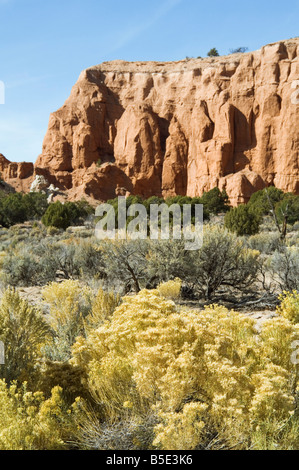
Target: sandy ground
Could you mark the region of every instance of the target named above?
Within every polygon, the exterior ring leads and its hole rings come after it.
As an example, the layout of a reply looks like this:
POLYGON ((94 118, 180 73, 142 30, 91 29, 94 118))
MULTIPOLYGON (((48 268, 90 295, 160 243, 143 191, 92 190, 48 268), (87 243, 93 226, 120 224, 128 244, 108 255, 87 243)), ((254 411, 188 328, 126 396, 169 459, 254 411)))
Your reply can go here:
MULTIPOLYGON (((42 296, 41 292, 43 287, 37 286, 27 287, 19 288, 18 290, 22 298, 26 299, 30 304, 40 308, 42 305, 42 296)), ((256 321, 257 330, 259 330, 264 322, 268 320, 277 316, 275 310, 271 310, 267 309, 263 310, 246 310, 246 305, 244 309, 241 313, 252 318, 256 321)), ((203 307, 192 302, 191 307, 195 309, 199 309, 203 307)), ((184 302, 184 306, 188 304, 184 302)))

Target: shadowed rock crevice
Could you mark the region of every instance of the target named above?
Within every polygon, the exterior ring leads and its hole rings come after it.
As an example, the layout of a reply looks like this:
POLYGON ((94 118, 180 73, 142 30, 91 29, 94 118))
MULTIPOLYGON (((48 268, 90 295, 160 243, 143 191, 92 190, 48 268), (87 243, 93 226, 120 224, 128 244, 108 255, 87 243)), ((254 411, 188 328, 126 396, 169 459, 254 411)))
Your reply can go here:
POLYGON ((158 116, 158 124, 160 135, 160 146, 162 153, 165 153, 166 149, 166 143, 167 139, 169 136, 169 128, 170 122, 166 119, 162 118, 158 116))

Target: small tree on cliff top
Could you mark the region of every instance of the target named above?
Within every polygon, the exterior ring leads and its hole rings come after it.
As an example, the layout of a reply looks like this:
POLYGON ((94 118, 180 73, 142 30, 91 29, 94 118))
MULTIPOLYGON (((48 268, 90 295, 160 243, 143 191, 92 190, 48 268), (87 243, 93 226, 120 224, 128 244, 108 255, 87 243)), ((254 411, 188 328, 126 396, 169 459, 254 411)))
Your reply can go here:
POLYGON ((217 57, 219 56, 219 52, 218 51, 215 47, 211 49, 207 54, 208 57, 217 57))

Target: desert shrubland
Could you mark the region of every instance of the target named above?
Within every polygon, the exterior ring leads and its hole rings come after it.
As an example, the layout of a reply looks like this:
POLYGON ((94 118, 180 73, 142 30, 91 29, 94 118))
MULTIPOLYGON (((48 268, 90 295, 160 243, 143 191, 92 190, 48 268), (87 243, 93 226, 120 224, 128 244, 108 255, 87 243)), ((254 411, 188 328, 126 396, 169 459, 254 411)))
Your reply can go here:
POLYGON ((0 443, 1 449, 51 449, 70 448, 93 449, 163 449, 170 450, 223 449, 298 448, 297 392, 298 367, 294 359, 294 343, 298 338, 299 330, 298 291, 286 292, 281 296, 276 317, 263 323, 260 330, 256 328, 254 319, 220 305, 211 304, 202 309, 192 308, 178 303, 181 283, 179 279, 158 284, 157 289, 143 289, 136 294, 121 298, 112 292, 98 291, 71 280, 50 284, 42 291, 49 310, 44 315, 34 310, 13 290, 6 291, 2 299, 0 339, 6 344, 11 341, 11 349, 8 348, 7 365, 2 365, 0 443), (22 347, 18 341, 20 337, 26 340, 22 347), (12 321, 14 336, 10 336, 12 321))
MULTIPOLYGON (((18 214, 16 200, 28 205, 27 216, 36 220, 13 225, 13 219, 0 229, 0 340, 4 346, 5 362, 0 367, 0 449, 120 449, 191 450, 214 449, 298 449, 298 364, 299 336, 297 199, 271 187, 258 193, 245 205, 235 210, 228 207, 226 194, 214 189, 200 198, 176 197, 165 199, 153 197, 145 201, 134 195, 126 199, 126 206, 141 202, 149 213, 151 203, 179 204, 204 203, 203 244, 196 250, 187 250, 184 239, 97 239, 92 224, 79 227, 46 226, 38 220, 45 207, 43 198, 18 196, 2 202, 6 216, 18 214), (261 317, 258 321, 251 311, 256 308, 261 317), (271 315, 263 318, 264 309, 271 310, 271 315), (250 212, 259 224, 247 217, 250 212)), ((89 207, 83 202, 67 209, 69 217, 81 223, 91 215, 89 207)), ((61 206, 48 212, 59 218, 61 206)), ((112 202, 117 211, 117 199, 112 202)))

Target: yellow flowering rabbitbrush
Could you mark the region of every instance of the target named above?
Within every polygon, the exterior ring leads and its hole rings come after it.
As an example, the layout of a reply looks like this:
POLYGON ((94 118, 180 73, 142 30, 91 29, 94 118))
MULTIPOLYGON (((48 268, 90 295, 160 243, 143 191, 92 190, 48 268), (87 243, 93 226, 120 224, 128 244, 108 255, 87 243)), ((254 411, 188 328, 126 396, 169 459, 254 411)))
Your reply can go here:
POLYGON ((78 412, 79 407, 75 404, 71 408, 67 408, 62 397, 62 389, 58 387, 53 388, 51 395, 47 400, 41 392, 31 392, 27 390, 26 383, 23 384, 21 388, 17 388, 15 384, 9 386, 2 380, 0 380, 0 450, 58 450, 66 448, 65 438, 75 433, 75 422, 74 417, 78 412))
POLYGON ((298 329, 290 321, 284 320, 284 341, 279 349, 279 333, 281 326, 279 319, 269 320, 260 334, 255 328, 254 320, 246 316, 217 305, 211 305, 200 311, 177 307, 173 302, 162 297, 159 290, 143 290, 138 295, 125 297, 110 319, 97 329, 90 332, 87 338, 80 337, 73 347, 71 363, 84 368, 90 391, 102 408, 107 420, 121 419, 129 411, 136 416, 141 416, 149 410, 158 417, 153 445, 163 449, 196 449, 208 447, 212 436, 217 436, 215 447, 246 448, 253 445, 252 436, 265 420, 271 419, 281 426, 289 421, 295 408, 294 381, 297 376, 291 360, 291 343, 298 329))

